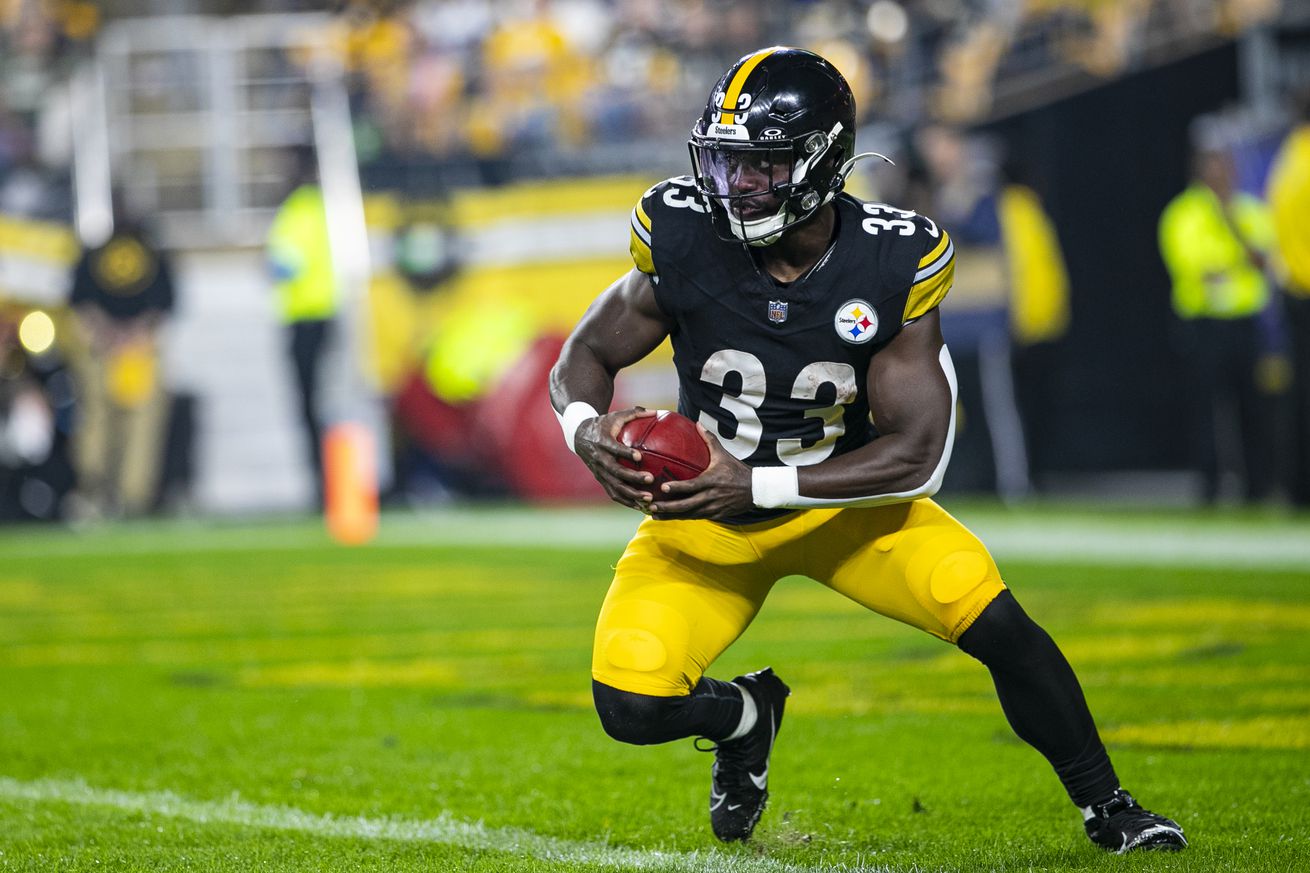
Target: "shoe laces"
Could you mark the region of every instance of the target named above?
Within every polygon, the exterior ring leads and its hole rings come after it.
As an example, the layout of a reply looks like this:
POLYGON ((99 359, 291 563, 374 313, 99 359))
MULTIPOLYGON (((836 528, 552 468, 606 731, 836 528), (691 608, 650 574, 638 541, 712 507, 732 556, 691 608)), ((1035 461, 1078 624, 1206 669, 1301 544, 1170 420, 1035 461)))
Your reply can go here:
POLYGON ((731 778, 733 784, 756 791, 754 784, 750 781, 748 772, 751 761, 751 744, 746 737, 732 741, 713 741, 705 737, 697 737, 694 741, 694 748, 701 752, 715 752, 716 762, 713 771, 714 778, 722 786, 726 776, 731 778))
POLYGON ((1118 829, 1138 829, 1168 821, 1166 818, 1145 809, 1127 791, 1120 791, 1111 799, 1097 808, 1097 817, 1102 824, 1107 825, 1111 824, 1118 829))
POLYGON ((1111 799, 1094 808, 1098 818, 1107 820, 1119 815, 1140 812, 1145 812, 1132 795, 1126 791, 1118 789, 1111 799))

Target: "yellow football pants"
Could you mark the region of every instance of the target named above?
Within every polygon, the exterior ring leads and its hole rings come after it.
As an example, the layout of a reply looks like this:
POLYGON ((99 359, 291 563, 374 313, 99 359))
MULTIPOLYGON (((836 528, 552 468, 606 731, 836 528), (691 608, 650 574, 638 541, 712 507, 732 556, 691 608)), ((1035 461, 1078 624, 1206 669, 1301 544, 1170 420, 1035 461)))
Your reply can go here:
POLYGON ((881 507, 801 510, 772 521, 738 527, 704 520, 644 520, 620 560, 597 621, 592 670, 594 679, 621 690, 657 696, 677 696, 689 693, 709 666, 750 625, 776 580, 791 575, 809 576, 871 610, 954 643, 980 613, 1005 587, 990 554, 974 535, 930 499, 881 507))

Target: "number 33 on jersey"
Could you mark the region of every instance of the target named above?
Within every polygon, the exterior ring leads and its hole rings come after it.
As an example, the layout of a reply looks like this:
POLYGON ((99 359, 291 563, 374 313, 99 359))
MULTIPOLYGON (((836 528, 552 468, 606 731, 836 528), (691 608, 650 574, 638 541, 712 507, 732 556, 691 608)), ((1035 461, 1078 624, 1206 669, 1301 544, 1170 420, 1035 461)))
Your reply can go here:
POLYGON ((834 199, 838 226, 833 244, 810 272, 784 288, 759 268, 746 246, 707 236, 704 226, 705 207, 688 176, 657 184, 643 196, 632 213, 631 253, 638 269, 652 277, 657 303, 674 324, 671 336, 680 388, 679 411, 710 429, 732 455, 753 466, 814 464, 867 443, 875 436, 869 420, 866 378, 870 359, 908 323, 935 308, 949 291, 954 276, 953 246, 946 232, 915 212, 862 201, 844 193, 834 199))

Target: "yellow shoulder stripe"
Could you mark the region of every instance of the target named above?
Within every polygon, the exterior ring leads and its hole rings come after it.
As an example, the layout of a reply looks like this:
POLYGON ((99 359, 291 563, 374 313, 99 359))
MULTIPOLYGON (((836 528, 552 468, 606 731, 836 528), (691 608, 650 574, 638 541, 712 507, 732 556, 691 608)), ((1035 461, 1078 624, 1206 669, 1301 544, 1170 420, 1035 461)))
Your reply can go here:
POLYGON ((906 304, 903 321, 909 321, 922 316, 940 304, 953 285, 955 269, 953 244, 944 231, 941 240, 929 254, 919 261, 921 265, 912 282, 906 304))
POLYGON ((747 79, 759 63, 776 51, 778 47, 773 47, 758 51, 742 65, 732 79, 724 96, 719 123, 727 125, 734 123, 734 116, 738 101, 747 79))
POLYGON ((651 222, 640 201, 632 212, 630 226, 630 251, 634 264, 640 271, 649 275, 655 275, 656 271, 653 262, 651 227, 651 222))
POLYGON ((919 261, 918 268, 921 269, 930 265, 942 254, 950 243, 948 234, 942 230, 941 238, 936 246, 919 261))
POLYGON ((634 264, 640 271, 653 276, 656 272, 653 262, 653 255, 649 246, 633 231, 631 236, 630 251, 634 264))

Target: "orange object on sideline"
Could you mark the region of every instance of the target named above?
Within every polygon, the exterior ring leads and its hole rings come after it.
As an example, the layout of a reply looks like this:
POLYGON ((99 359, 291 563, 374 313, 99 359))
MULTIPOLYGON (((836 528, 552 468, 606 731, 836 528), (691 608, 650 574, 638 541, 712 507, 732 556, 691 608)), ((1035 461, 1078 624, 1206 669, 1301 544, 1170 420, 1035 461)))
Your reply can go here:
POLYGON ((370 541, 376 533, 378 525, 377 476, 372 435, 362 424, 347 422, 331 426, 324 435, 325 518, 329 534, 337 541, 349 545, 358 545, 370 541))

